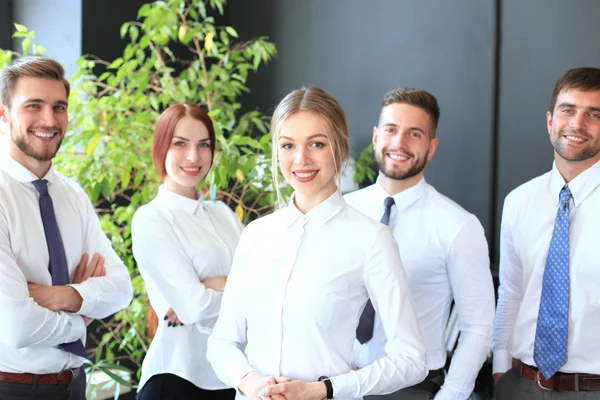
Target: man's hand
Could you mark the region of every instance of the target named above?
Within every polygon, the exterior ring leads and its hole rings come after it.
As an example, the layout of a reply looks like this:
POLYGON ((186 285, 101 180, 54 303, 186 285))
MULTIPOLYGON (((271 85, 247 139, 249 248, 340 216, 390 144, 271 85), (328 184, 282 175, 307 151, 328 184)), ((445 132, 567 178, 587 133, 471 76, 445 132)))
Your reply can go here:
POLYGON ((41 306, 55 312, 60 311, 76 312, 80 309, 83 300, 77 291, 73 288, 69 286, 45 286, 33 284, 28 284, 29 293, 33 300, 41 306))
POLYGON ((240 382, 238 386, 240 391, 250 400, 286 400, 286 398, 281 395, 277 394, 270 396, 259 394, 262 390, 271 385, 275 385, 279 383, 290 382, 289 378, 283 377, 275 377, 271 376, 267 377, 259 375, 257 372, 249 372, 240 382))
POLYGON ((180 325, 184 325, 179 319, 175 312, 174 312, 172 308, 169 308, 169 309, 164 317, 164 320, 168 320, 168 326, 171 327, 176 327, 180 325))
POLYGON ((273 385, 269 385, 259 392, 259 396, 264 397, 270 397, 275 399, 275 396, 282 396, 287 400, 321 400, 327 397, 327 389, 324 382, 314 382, 294 381, 292 382, 284 382, 273 385))
MULTIPOLYGON (((78 291, 69 286, 44 286, 28 283, 29 295, 41 306, 52 311, 65 311, 74 313, 80 310, 83 300, 78 291)), ((75 271, 72 283, 77 284, 83 282, 91 277, 99 277, 107 275, 104 265, 104 257, 96 252, 88 264, 89 257, 87 253, 82 256, 82 258, 75 271)), ((91 319, 84 317, 84 321, 88 326, 91 322, 91 319)))
POLYGON ((76 269, 71 283, 76 284, 82 283, 91 277, 102 277, 106 275, 106 270, 104 266, 105 258, 98 253, 94 254, 91 260, 88 265, 88 259, 89 257, 87 253, 85 253, 79 263, 76 269))
POLYGON ((493 373, 494 384, 498 384, 497 383, 501 377, 502 377, 503 373, 495 373, 494 375, 493 373))
POLYGON ((218 276, 216 277, 210 278, 203 281, 201 281, 207 289, 208 288, 212 289, 218 292, 223 292, 227 281, 227 278, 223 276, 218 276))

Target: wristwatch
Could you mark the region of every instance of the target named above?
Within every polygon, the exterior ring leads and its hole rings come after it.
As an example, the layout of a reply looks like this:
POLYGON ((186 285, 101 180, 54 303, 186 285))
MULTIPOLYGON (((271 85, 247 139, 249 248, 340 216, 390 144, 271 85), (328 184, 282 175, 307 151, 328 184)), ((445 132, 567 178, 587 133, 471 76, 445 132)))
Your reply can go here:
POLYGON ((326 398, 324 399, 333 399, 334 397, 333 391, 333 387, 329 377, 325 376, 322 376, 318 378, 318 382, 322 382, 325 384, 326 388, 326 398))

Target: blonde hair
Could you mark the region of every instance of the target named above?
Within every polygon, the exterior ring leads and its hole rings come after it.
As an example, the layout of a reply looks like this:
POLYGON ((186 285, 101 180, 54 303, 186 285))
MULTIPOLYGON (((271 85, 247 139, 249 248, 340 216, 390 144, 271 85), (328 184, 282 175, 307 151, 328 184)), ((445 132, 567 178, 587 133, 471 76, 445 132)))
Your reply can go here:
POLYGON ((279 203, 282 204, 281 194, 279 189, 280 181, 278 165, 278 139, 283 125, 289 117, 300 112, 308 112, 320 118, 325 124, 325 132, 329 140, 339 188, 339 182, 344 165, 349 157, 350 149, 348 135, 348 127, 344 111, 335 98, 321 88, 315 87, 296 89, 283 98, 276 108, 271 120, 272 160, 272 166, 273 180, 279 203))
POLYGON ((70 92, 70 87, 69 83, 64 77, 64 70, 60 63, 46 57, 34 56, 23 57, 16 60, 11 65, 0 71, 0 102, 10 107, 11 98, 18 79, 22 77, 47 78, 62 81, 65 88, 67 99, 70 92))

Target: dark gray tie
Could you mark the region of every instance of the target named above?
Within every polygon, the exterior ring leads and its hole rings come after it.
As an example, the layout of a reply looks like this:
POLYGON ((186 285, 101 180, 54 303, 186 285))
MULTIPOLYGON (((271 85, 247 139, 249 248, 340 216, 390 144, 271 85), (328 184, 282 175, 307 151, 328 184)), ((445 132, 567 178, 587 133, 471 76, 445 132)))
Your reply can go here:
MULTIPOLYGON (((52 200, 48 191, 48 180, 37 180, 32 182, 39 194, 39 204, 49 255, 50 270, 53 286, 65 285, 70 283, 68 268, 64 247, 59 228, 57 222, 52 200)), ((62 350, 67 351, 81 357, 87 357, 85 348, 80 339, 74 342, 63 344, 59 346, 62 350)))
MULTIPOLYGON (((375 311, 370 299, 369 299, 361 316, 356 331, 356 337, 359 342, 363 344, 371 339, 373 335, 375 316, 375 311)), ((391 197, 387 197, 384 202, 385 210, 380 222, 388 226, 392 206, 394 205, 394 199, 391 197)))

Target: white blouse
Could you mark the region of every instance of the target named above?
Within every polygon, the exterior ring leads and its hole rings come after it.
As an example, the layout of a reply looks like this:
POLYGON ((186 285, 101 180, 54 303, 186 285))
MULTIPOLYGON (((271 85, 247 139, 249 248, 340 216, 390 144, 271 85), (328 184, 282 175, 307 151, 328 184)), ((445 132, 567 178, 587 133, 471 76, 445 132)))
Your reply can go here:
MULTIPOLYGON (((293 380, 316 381, 321 375, 330 376, 336 399, 359 399, 368 394, 386 394, 422 381, 427 373, 423 341, 412 306, 405 274, 395 240, 387 227, 364 216, 347 205, 338 192, 304 215, 293 204, 248 225, 241 237, 225 292, 220 316, 209 341, 207 356, 220 378, 229 385, 237 388, 240 380, 251 370, 265 376, 286 376, 293 380), (389 340, 386 347, 387 355, 357 371, 352 352, 357 324, 368 298, 371 299, 389 340)), ((245 398, 238 392, 238 399, 245 398)))
POLYGON ((137 211, 132 222, 133 253, 146 286, 150 301, 159 319, 159 326, 143 363, 139 389, 155 374, 171 373, 185 379, 204 389, 211 390, 227 388, 216 376, 205 356, 207 339, 218 316, 221 305, 222 293, 206 288, 200 281, 214 277, 228 275, 235 249, 243 227, 236 215, 223 203, 189 199, 160 187, 157 197, 137 211), (169 327, 163 319, 170 307, 174 310, 183 326, 169 327))

